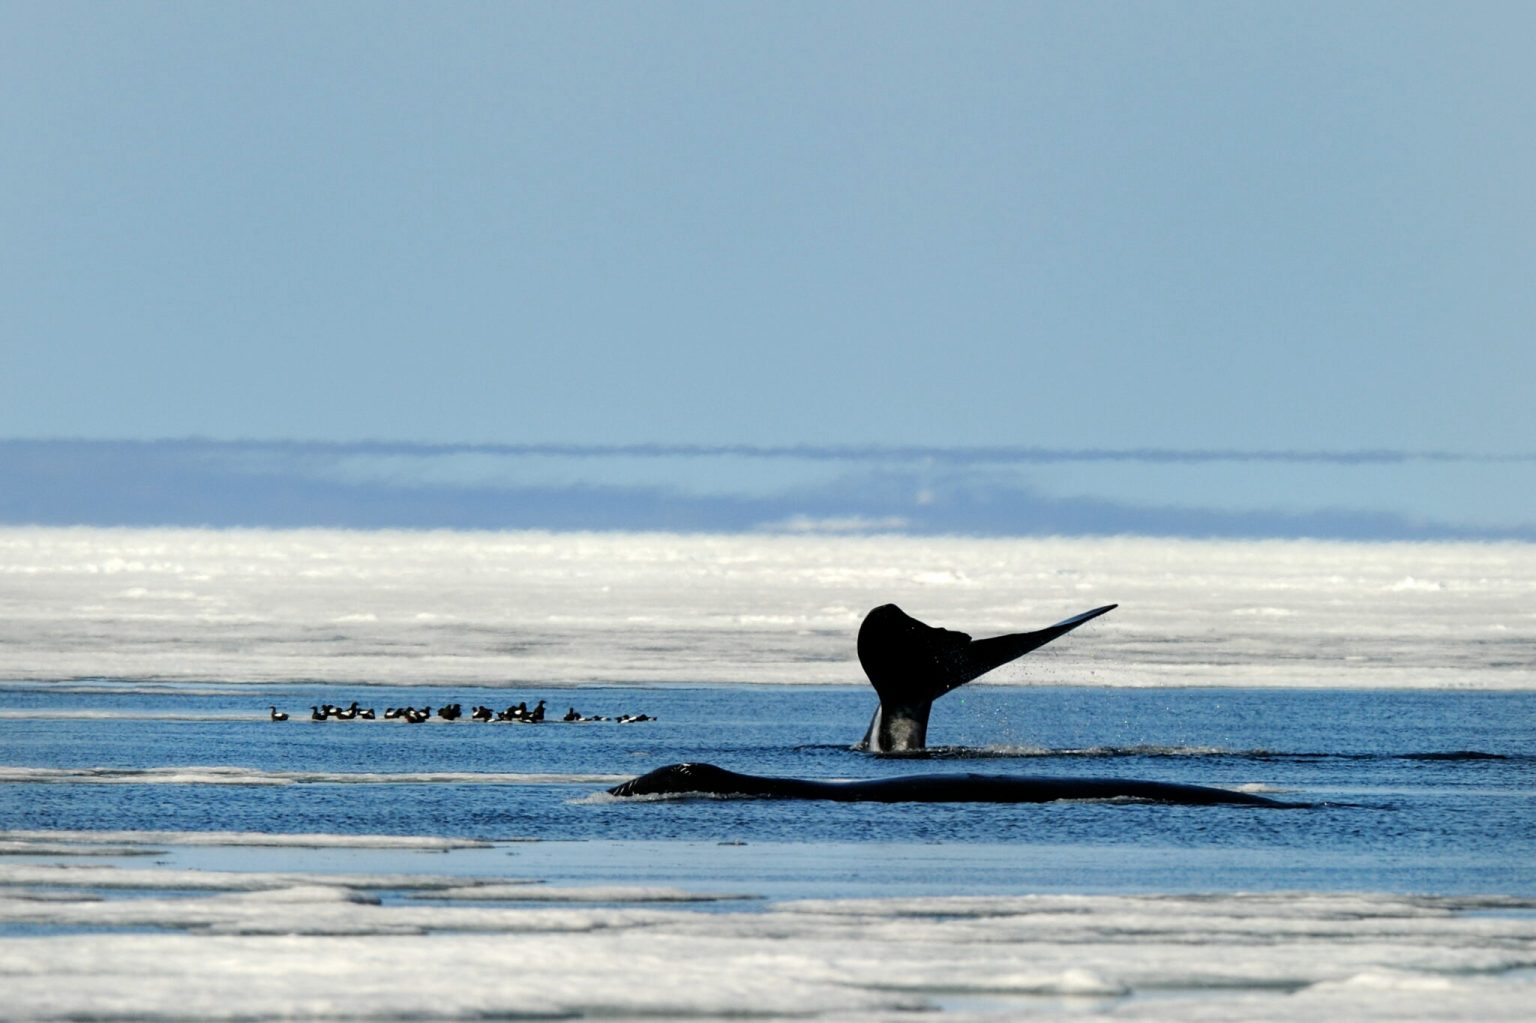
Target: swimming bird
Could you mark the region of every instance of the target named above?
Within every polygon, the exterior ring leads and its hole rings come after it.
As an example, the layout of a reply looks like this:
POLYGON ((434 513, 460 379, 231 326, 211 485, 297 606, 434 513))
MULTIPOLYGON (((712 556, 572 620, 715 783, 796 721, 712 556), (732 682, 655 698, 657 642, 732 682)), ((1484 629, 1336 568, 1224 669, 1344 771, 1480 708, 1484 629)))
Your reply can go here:
POLYGON ((567 722, 578 722, 583 720, 581 715, 574 707, 570 707, 567 713, 563 716, 562 721, 567 722))
POLYGON ((312 711, 311 720, 316 721, 323 721, 327 719, 328 713, 324 712, 318 707, 312 705, 312 711))
POLYGON ((285 721, 289 720, 289 715, 284 712, 279 712, 274 705, 270 707, 270 720, 275 722, 280 721, 285 721))

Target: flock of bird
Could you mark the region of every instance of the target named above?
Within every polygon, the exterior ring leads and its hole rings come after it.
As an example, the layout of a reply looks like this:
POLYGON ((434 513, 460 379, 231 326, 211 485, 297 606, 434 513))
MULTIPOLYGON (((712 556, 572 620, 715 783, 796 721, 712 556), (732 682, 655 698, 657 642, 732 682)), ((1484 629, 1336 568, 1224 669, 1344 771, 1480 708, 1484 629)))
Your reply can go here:
MULTIPOLYGON (((468 716, 470 720, 481 722, 507 722, 534 724, 545 722, 545 700, 539 700, 531 710, 524 701, 499 711, 485 706, 475 706, 468 716)), ((362 708, 356 700, 346 707, 325 704, 311 707, 310 721, 375 720, 377 716, 374 708, 362 708)), ((599 722, 613 720, 620 724, 648 722, 657 719, 647 714, 626 714, 614 719, 602 716, 584 716, 572 706, 560 720, 565 723, 599 722)), ((424 723, 434 716, 433 707, 420 707, 388 707, 383 714, 383 720, 398 720, 413 724, 424 723)), ((437 708, 436 716, 443 721, 455 721, 464 716, 461 703, 450 703, 437 708)), ((270 720, 275 722, 288 721, 290 715, 270 705, 270 720)))

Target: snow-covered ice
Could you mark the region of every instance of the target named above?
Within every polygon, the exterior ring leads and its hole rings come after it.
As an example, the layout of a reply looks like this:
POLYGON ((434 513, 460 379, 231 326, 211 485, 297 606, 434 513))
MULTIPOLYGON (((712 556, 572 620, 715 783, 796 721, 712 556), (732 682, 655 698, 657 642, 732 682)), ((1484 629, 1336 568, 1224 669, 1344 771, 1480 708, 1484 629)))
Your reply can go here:
POLYGON ((1509 543, 1232 542, 1133 538, 1031 539, 705 535, 0 528, 0 680, 82 680, 99 677, 213 683, 301 680, 446 685, 650 681, 859 683, 853 636, 867 609, 892 600, 924 620, 978 634, 1040 627, 1097 604, 1122 605, 1080 635, 994 673, 983 684, 1326 686, 1506 689, 1536 686, 1529 653, 1536 641, 1536 545, 1509 543))
POLYGON ((73 866, 0 863, 0 1019, 348 1019, 581 1018, 792 1018, 873 1022, 907 1010, 944 1009, 946 1019, 1003 1019, 1068 1012, 1075 1017, 1148 1020, 1447 1019, 1524 1021, 1536 996, 1536 901, 1507 898, 1305 893, 1162 895, 1044 895, 720 903, 696 910, 668 903, 744 897, 628 886, 560 888, 513 876, 466 881, 463 877, 73 866))

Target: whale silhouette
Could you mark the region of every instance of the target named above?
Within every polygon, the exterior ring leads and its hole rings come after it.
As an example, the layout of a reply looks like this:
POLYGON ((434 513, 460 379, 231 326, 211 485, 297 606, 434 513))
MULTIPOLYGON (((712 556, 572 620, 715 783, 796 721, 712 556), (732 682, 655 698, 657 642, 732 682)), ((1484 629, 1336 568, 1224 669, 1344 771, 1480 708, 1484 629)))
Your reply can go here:
MULTIPOLYGON (((1184 805, 1304 806, 1251 793, 1197 785, 1124 778, 1094 778, 966 773, 908 775, 865 780, 831 781, 740 774, 708 763, 679 763, 662 767, 606 790, 617 797, 692 795, 862 802, 1040 803, 1061 800, 1132 800, 1184 805)), ((963 633, 929 626, 888 603, 869 612, 861 626, 858 639, 859 660, 881 700, 860 748, 881 752, 922 750, 932 702, 940 696, 1040 646, 1117 607, 1113 604, 1087 611, 1040 630, 975 640, 963 633)))
POLYGON ((1113 604, 1095 608, 1036 631, 975 639, 964 633, 931 626, 903 612, 893 603, 871 609, 860 626, 857 643, 859 660, 880 701, 859 748, 878 753, 916 751, 925 748, 927 726, 933 701, 958 687, 1053 640, 1118 606, 1113 604))
POLYGON ((1033 803, 1061 800, 1123 799, 1185 805, 1216 805, 1227 804, 1278 807, 1297 806, 1251 793, 1203 786, 1132 779, 994 775, 967 773, 916 775, 852 781, 825 781, 745 775, 704 763, 680 763, 663 767, 608 789, 609 794, 622 797, 688 794, 850 802, 944 802, 1033 803))

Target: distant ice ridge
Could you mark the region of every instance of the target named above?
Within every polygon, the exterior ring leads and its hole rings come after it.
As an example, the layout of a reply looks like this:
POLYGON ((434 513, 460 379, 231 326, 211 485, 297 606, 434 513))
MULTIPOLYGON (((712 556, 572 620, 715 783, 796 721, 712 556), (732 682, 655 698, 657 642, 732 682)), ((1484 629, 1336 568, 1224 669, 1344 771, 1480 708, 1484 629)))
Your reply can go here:
POLYGON ((1446 1019, 1525 1021, 1536 994, 1536 902, 1521 899, 1352 894, 1050 895, 799 901, 732 909, 741 894, 624 886, 557 888, 526 878, 94 867, 0 863, 0 1020, 131 1019, 137 1020, 567 1018, 789 1018, 864 1023, 906 1010, 944 1009, 944 1019, 999 1020, 1066 1009, 1074 1018, 1151 1020, 1446 1019), (709 913, 674 904, 717 899, 709 913))
POLYGON ((1512 689, 1536 686, 1528 654, 1536 640, 1536 544, 1368 543, 1144 539, 1000 539, 815 536, 9 528, 0 532, 0 681, 123 679, 230 684, 282 681, 521 685, 645 681, 863 684, 854 649, 857 626, 868 608, 890 601, 935 624, 980 634, 1036 628, 1100 603, 1120 603, 1116 613, 982 680, 1005 684, 1317 686, 1512 689))

